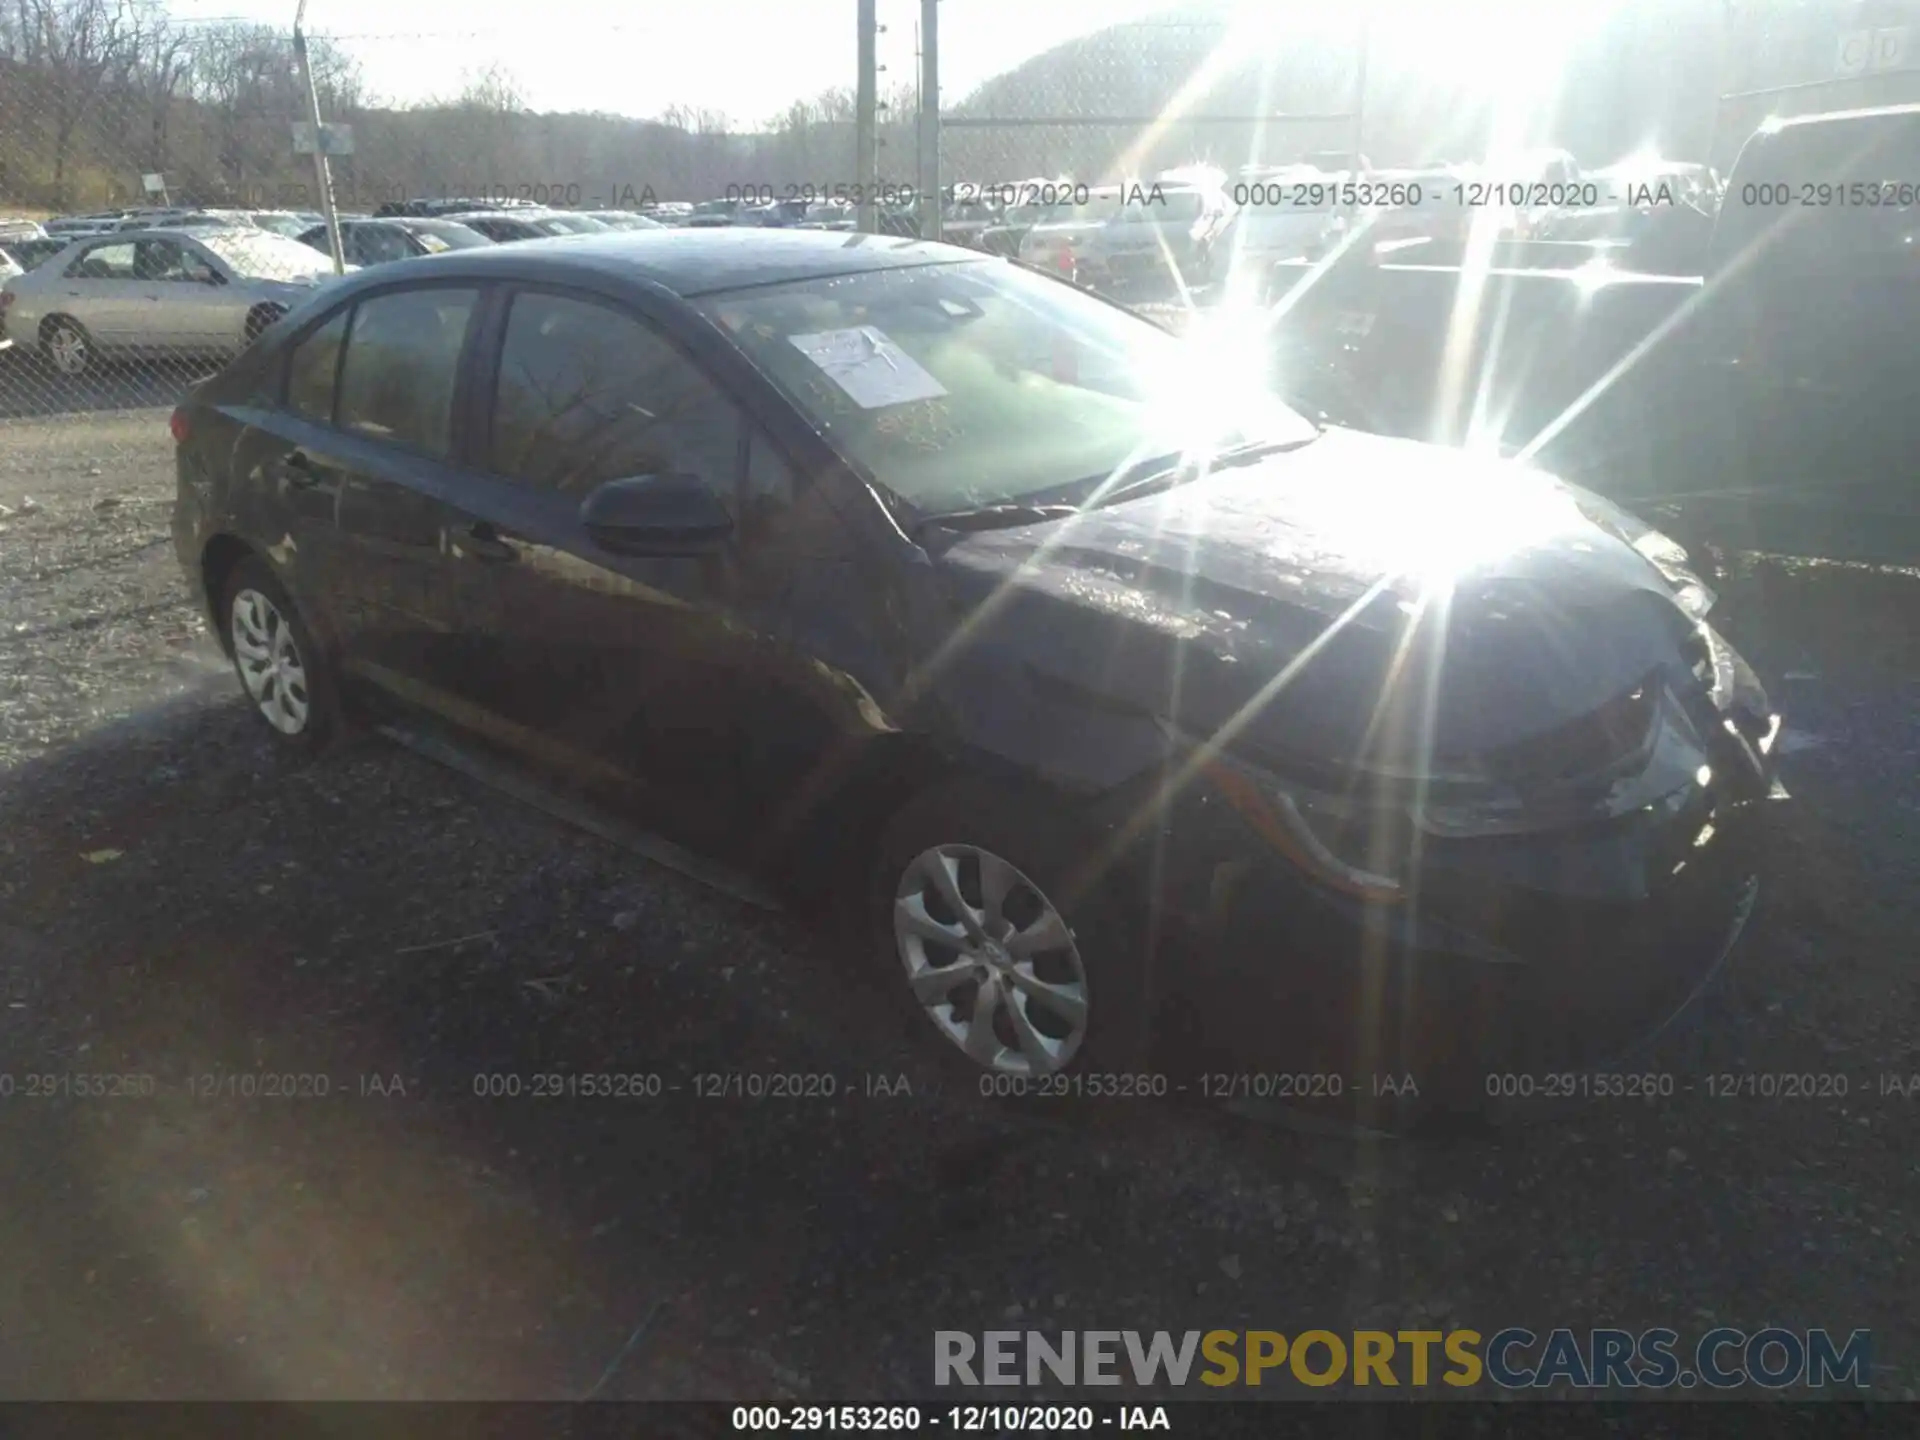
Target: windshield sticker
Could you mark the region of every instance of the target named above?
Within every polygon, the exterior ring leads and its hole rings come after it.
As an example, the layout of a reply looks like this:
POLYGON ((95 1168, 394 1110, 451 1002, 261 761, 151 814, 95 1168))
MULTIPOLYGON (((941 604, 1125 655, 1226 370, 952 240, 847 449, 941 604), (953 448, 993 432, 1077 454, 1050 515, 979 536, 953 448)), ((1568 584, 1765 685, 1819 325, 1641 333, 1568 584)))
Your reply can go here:
POLYGON ((944 396, 948 393, 938 380, 875 326, 861 327, 790 336, 788 340, 843 390, 862 409, 876 409, 944 396))

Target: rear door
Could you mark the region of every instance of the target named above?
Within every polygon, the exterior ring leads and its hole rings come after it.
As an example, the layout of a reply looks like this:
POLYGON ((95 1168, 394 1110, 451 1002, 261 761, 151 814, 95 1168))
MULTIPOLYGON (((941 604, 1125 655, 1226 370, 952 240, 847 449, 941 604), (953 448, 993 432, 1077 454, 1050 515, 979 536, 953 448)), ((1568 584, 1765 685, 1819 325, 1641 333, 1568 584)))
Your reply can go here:
POLYGON ((275 558, 305 604, 323 614, 350 672, 410 701, 431 704, 450 663, 443 640, 448 632, 441 568, 446 495, 457 489, 453 436, 460 361, 481 292, 471 284, 445 283, 373 292, 312 322, 289 344, 281 403, 264 421, 245 462, 270 483, 286 533, 276 547, 275 558))
POLYGON ((176 239, 149 239, 136 243, 135 273, 142 283, 138 343, 153 354, 199 354, 220 348, 230 348, 229 330, 237 334, 240 327, 227 323, 232 304, 227 281, 211 256, 198 246, 176 239))
POLYGON ((136 273, 136 243, 130 240, 112 240, 91 245, 68 265, 58 284, 50 287, 45 300, 48 313, 68 314, 80 323, 100 345, 119 348, 134 342, 145 294, 136 273))

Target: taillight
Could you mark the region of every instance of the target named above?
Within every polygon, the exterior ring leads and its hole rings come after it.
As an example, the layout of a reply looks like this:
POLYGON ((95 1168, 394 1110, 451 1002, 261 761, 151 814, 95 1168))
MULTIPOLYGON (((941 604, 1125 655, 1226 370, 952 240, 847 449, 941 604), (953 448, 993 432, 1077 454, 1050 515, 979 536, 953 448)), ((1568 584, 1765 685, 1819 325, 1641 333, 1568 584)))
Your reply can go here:
POLYGON ((190 437, 191 429, 187 411, 184 407, 171 412, 169 426, 172 437, 177 444, 185 444, 190 437))
POLYGON ((0 313, 2 313, 14 302, 15 298, 14 294, 10 291, 0 289, 0 313))

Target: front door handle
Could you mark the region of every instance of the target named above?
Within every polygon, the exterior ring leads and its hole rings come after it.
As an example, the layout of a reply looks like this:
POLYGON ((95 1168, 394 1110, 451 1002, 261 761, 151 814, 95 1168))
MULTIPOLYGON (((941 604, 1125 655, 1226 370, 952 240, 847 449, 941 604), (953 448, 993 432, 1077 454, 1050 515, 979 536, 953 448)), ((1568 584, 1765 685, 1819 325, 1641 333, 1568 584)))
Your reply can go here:
POLYGON ((516 560, 518 553, 514 547, 500 536, 493 524, 483 519, 468 524, 460 533, 458 543, 462 553, 483 562, 496 563, 516 560))

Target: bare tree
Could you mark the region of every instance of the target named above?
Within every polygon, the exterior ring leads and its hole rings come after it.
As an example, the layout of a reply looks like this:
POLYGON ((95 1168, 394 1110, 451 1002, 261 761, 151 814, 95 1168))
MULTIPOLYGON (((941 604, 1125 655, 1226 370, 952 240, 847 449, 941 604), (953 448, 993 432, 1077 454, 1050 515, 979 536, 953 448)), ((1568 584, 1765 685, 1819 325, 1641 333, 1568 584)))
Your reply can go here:
POLYGON ((132 63, 136 16, 126 0, 16 0, 16 44, 20 45, 22 61, 45 76, 44 102, 50 111, 54 203, 66 204, 68 168, 76 132, 82 119, 88 117, 113 81, 122 78, 132 63))

